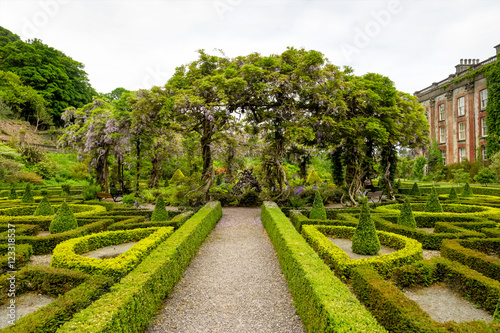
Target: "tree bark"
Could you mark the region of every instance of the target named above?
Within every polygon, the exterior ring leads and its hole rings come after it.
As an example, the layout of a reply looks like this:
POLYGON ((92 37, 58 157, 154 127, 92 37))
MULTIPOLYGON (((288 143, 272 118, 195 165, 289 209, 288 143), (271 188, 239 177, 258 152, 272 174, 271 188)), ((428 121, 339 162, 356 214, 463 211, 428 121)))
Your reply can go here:
POLYGON ((98 157, 96 163, 96 168, 95 166, 97 177, 97 181, 103 191, 109 193, 108 178, 108 172, 109 174, 108 165, 108 152, 107 150, 104 154, 98 157))
POLYGON ((389 162, 386 167, 385 173, 384 174, 384 178, 386 182, 387 194, 387 198, 389 198, 391 200, 395 200, 395 196, 394 195, 393 190, 390 179, 390 169, 391 163, 389 162))
POLYGON ((140 144, 140 140, 137 140, 136 143, 136 179, 135 190, 135 194, 138 195, 139 191, 139 185, 140 167, 140 161, 141 151, 140 144))

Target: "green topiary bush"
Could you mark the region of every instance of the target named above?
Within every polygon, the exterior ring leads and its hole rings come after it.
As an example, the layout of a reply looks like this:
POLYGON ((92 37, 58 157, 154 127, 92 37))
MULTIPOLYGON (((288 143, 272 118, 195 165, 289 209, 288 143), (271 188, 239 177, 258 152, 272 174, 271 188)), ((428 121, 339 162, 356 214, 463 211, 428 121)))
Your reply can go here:
POLYGON ((470 187, 469 183, 466 183, 464 187, 462 192, 461 197, 474 197, 474 195, 470 187))
POLYGON ((321 178, 319 176, 315 170, 312 170, 309 175, 306 181, 306 183, 312 185, 312 184, 321 183, 323 182, 321 178))
POLYGON ((28 183, 25 188, 23 196, 21 200, 21 203, 35 203, 35 201, 31 192, 31 185, 28 183))
POLYGON ((425 212, 443 213, 443 209, 439 201, 438 195, 434 187, 435 186, 433 186, 430 194, 426 202, 425 212))
POLYGON ((397 224, 400 225, 409 227, 415 229, 416 227, 416 223, 411 207, 410 202, 408 198, 406 198, 404 203, 401 209, 401 212, 398 218, 397 224))
POLYGON ((168 213, 165 208, 165 204, 162 196, 159 196, 155 205, 155 208, 153 212, 151 217, 151 221, 156 221, 154 222, 163 221, 168 221, 169 218, 168 213))
POLYGON ((352 238, 352 251, 357 254, 368 255, 373 255, 377 253, 380 249, 381 245, 376 231, 374 223, 371 218, 366 198, 362 203, 360 216, 358 225, 352 238))
POLYGON ((44 196, 40 202, 37 208, 33 214, 35 216, 41 216, 54 215, 54 211, 47 198, 44 196))
POLYGON ((410 195, 415 196, 421 196, 421 193, 420 188, 419 188, 417 183, 415 182, 410 192, 410 195))
POLYGON ((9 200, 13 200, 18 199, 18 197, 15 189, 13 188, 11 188, 10 191, 8 198, 9 200))
POLYGON ((63 203, 58 210, 54 218, 51 222, 49 228, 50 233, 53 234, 59 233, 71 230, 78 228, 78 224, 76 219, 73 213, 65 201, 63 203))
POLYGON ((177 169, 172 176, 169 183, 174 185, 182 181, 185 177, 180 169, 177 169))
POLYGON ((456 188, 452 187, 449 194, 448 199, 453 200, 457 200, 459 199, 455 189, 456 188))
POLYGON ((312 209, 309 216, 310 219, 315 219, 326 220, 327 218, 326 212, 321 195, 320 196, 319 191, 316 191, 314 201, 312 207, 312 209))

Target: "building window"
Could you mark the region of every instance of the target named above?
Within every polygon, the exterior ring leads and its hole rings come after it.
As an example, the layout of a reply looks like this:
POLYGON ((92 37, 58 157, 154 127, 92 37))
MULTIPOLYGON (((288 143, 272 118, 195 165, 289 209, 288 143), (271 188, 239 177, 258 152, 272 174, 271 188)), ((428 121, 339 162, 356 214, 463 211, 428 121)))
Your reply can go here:
POLYGON ((481 110, 485 110, 487 105, 488 98, 487 89, 484 89, 480 91, 481 109, 481 110))
POLYGON ((487 155, 486 146, 481 146, 481 155, 483 160, 486 160, 487 159, 487 155))
POLYGON ((462 148, 459 148, 459 162, 461 162, 465 160, 466 158, 466 150, 463 146, 462 148))
POLYGON ((465 122, 459 122, 458 125, 458 140, 465 140, 465 122))
POLYGON ((482 137, 486 137, 487 136, 487 132, 486 117, 482 117, 480 122, 481 126, 481 133, 482 137))
POLYGON ((458 112, 458 116, 462 116, 465 115, 465 97, 461 97, 457 99, 458 112))
POLYGON ((439 121, 441 121, 445 120, 445 113, 444 104, 440 104, 438 107, 439 111, 439 121))
POLYGON ((439 126, 439 139, 440 143, 442 143, 446 142, 446 139, 445 126, 441 126, 440 128, 439 126))
POLYGON ((441 150, 442 157, 443 163, 443 165, 446 165, 446 150, 441 150))

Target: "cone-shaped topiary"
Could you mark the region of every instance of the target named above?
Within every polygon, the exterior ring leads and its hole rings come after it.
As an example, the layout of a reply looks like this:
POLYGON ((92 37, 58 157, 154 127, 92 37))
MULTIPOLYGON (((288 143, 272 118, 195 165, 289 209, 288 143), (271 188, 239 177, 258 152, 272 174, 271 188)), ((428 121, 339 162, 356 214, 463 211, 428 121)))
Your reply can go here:
POLYGON ((317 219, 326 220, 327 216, 326 215, 326 211, 323 203, 323 199, 321 197, 319 193, 319 191, 316 191, 314 200, 311 211, 309 217, 311 219, 317 219))
POLYGON ((35 203, 35 201, 32 195, 31 190, 31 185, 28 183, 25 188, 23 196, 21 200, 21 203, 35 203))
POLYGON ((314 169, 310 172, 310 173, 306 181, 307 184, 313 184, 320 183, 324 182, 322 180, 314 169))
POLYGON ((398 218, 397 224, 404 226, 410 227, 414 229, 416 228, 416 223, 412 210, 410 202, 408 198, 406 198, 401 210, 400 214, 398 218))
POLYGON ((11 188, 10 191, 8 198, 9 200, 13 200, 18 199, 18 197, 15 189, 13 188, 11 188))
POLYGON ((456 191, 454 187, 452 187, 449 194, 448 199, 451 200, 457 200, 459 199, 456 191))
POLYGON ((436 190, 433 185, 430 195, 427 200, 426 205, 425 211, 428 212, 433 212, 442 213, 443 211, 442 207, 439 201, 438 195, 436 190))
POLYGON ((462 192, 461 197, 474 197, 474 195, 470 187, 469 183, 466 183, 462 192))
POLYGON ((44 196, 40 202, 38 206, 33 215, 36 216, 41 216, 54 215, 54 211, 47 198, 44 196))
POLYGON ((53 234, 59 233, 71 230, 78 228, 77 221, 73 213, 67 203, 63 201, 63 203, 57 211, 57 212, 50 224, 49 229, 50 233, 53 234))
POLYGON ((357 254, 368 255, 373 255, 377 253, 380 249, 380 242, 378 236, 376 232, 375 226, 370 216, 367 200, 365 198, 361 206, 361 212, 358 225, 352 238, 352 251, 357 254))
POLYGON ((182 181, 184 178, 185 177, 180 169, 177 169, 172 176, 170 180, 170 184, 176 184, 182 181))
POLYGON ((415 196, 421 196, 421 194, 418 184, 415 182, 410 192, 410 195, 415 196))
POLYGON ((169 217, 168 218, 168 213, 165 208, 165 204, 162 196, 159 196, 155 205, 155 208, 153 212, 151 217, 151 221, 168 221, 169 217))

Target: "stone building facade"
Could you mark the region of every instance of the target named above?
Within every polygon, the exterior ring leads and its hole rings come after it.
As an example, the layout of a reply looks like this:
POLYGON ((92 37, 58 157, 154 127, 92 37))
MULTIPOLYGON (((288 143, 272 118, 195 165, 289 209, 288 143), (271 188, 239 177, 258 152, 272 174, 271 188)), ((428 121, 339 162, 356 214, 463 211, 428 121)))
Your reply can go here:
POLYGON ((430 137, 438 141, 445 165, 460 162, 466 159, 473 162, 478 158, 486 158, 486 138, 487 134, 486 119, 487 92, 486 87, 486 80, 481 73, 472 80, 464 79, 457 83, 453 83, 455 79, 462 77, 469 73, 469 69, 477 70, 487 64, 497 61, 497 57, 500 53, 500 44, 495 47, 497 56, 492 57, 481 62, 477 59, 461 59, 459 64, 455 66, 456 70, 454 74, 450 74, 447 78, 415 93, 418 100, 425 109, 430 128, 430 137))

